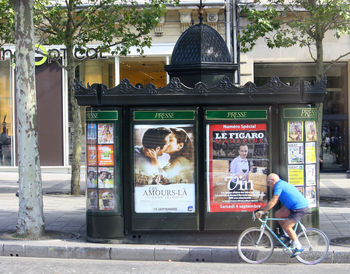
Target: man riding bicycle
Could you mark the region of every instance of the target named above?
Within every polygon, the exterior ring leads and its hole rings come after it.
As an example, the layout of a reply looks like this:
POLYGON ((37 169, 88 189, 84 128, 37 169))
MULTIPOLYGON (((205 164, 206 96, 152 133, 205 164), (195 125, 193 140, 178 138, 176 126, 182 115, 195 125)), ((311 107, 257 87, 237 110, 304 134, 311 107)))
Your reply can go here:
POLYGON ((281 180, 279 176, 274 173, 270 173, 267 178, 267 183, 270 188, 273 189, 273 197, 266 205, 256 212, 256 215, 259 219, 266 212, 272 208, 277 204, 279 199, 283 205, 280 209, 276 211, 275 216, 277 218, 286 218, 286 220, 279 220, 279 223, 284 231, 290 238, 293 242, 293 253, 291 256, 292 258, 300 254, 304 249, 299 241, 295 232, 293 229, 294 225, 308 212, 308 202, 306 198, 299 192, 297 188, 285 181, 281 180))

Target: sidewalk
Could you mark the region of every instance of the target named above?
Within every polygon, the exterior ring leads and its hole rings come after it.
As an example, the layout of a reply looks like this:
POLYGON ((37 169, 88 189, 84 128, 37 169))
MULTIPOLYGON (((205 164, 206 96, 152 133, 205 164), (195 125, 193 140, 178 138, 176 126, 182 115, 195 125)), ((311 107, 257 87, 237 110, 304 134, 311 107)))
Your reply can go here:
MULTIPOLYGON (((47 257, 66 258, 129 260, 184 261, 237 262, 241 262, 235 247, 226 246, 172 245, 150 244, 122 244, 117 241, 108 244, 90 243, 86 241, 85 196, 72 196, 60 193, 68 193, 70 188, 70 174, 43 174, 44 208, 46 231, 57 231, 62 233, 44 240, 33 241, 11 240, 4 238, 5 232, 14 231, 16 226, 18 206, 18 199, 15 195, 17 187, 17 174, 0 172, 0 255, 5 256, 47 257)), ((348 263, 350 259, 350 180, 344 174, 321 174, 320 227, 336 245, 331 243, 329 255, 325 263, 348 263), (341 198, 345 201, 333 201, 341 198)), ((276 247, 273 257, 268 262, 283 263, 295 263, 297 259, 291 259, 276 247)), ((85 188, 82 182, 81 190, 85 188)))

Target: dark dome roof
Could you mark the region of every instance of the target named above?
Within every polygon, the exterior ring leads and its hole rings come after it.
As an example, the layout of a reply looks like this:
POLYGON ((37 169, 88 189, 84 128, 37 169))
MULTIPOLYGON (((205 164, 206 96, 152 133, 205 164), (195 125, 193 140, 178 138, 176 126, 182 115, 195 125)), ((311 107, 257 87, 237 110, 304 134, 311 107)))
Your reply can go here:
POLYGON ((231 56, 229 52, 226 44, 220 34, 216 30, 209 26, 205 24, 198 24, 190 27, 181 35, 176 44, 173 51, 171 61, 171 65, 195 64, 206 63, 231 63, 232 61, 231 56))

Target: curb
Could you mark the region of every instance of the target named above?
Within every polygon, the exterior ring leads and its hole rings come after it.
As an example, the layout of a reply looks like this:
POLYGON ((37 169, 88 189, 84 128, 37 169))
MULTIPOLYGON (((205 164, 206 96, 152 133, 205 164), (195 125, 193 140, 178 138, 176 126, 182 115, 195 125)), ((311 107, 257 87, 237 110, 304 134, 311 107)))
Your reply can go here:
MULTIPOLYGON (((179 246, 157 245, 135 245, 131 244, 111 245, 107 244, 92 246, 78 246, 76 243, 69 245, 63 243, 58 245, 57 242, 52 245, 42 245, 37 243, 23 242, 18 243, 10 242, 4 242, 0 244, 0 256, 23 257, 67 258, 80 259, 117 260, 157 261, 197 262, 237 263, 242 263, 236 248, 221 247, 179 246)), ((348 263, 350 260, 350 249, 334 247, 334 250, 330 250, 328 256, 322 263, 348 263)), ((274 253, 267 263, 299 263, 296 259, 292 259, 279 248, 275 248, 274 253)))

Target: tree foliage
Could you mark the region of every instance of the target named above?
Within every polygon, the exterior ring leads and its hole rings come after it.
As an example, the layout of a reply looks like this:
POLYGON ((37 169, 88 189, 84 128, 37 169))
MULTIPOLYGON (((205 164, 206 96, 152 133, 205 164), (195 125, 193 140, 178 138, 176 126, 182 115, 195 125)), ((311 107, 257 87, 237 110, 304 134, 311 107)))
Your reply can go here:
POLYGON ((14 41, 14 13, 10 0, 0 0, 0 47, 1 47, 6 43, 13 43, 14 41))
POLYGON ((102 52, 109 52, 113 54, 126 55, 132 46, 136 47, 138 52, 142 53, 144 47, 151 45, 150 31, 157 25, 161 16, 165 14, 166 10, 166 4, 176 4, 179 0, 145 0, 140 7, 140 1, 132 0, 73 0, 57 1, 37 0, 35 10, 36 14, 35 19, 35 24, 38 35, 41 39, 40 44, 57 45, 64 45, 67 51, 67 55, 64 66, 68 73, 68 89, 71 95, 70 101, 72 106, 73 127, 72 164, 71 194, 80 194, 80 176, 81 142, 81 123, 80 110, 74 97, 74 92, 73 88, 74 84, 75 68, 78 64, 77 60, 73 57, 73 50, 83 50, 89 44, 94 43, 96 46, 95 54, 102 52))
MULTIPOLYGON (((311 57, 317 64, 317 73, 316 77, 319 79, 323 77, 326 70, 323 65, 323 41, 327 32, 331 31, 338 40, 343 35, 350 35, 350 0, 271 0, 259 2, 255 4, 242 6, 241 13, 246 15, 249 22, 246 28, 241 31, 239 38, 241 49, 244 52, 250 51, 256 44, 257 38, 264 37, 267 45, 270 48, 290 47, 296 45, 303 47, 308 47, 311 57), (316 48, 316 56, 314 53, 314 48, 316 48), (267 6, 262 4, 268 2, 267 6)), ((334 62, 336 62, 350 53, 350 52, 341 53, 334 62)))

